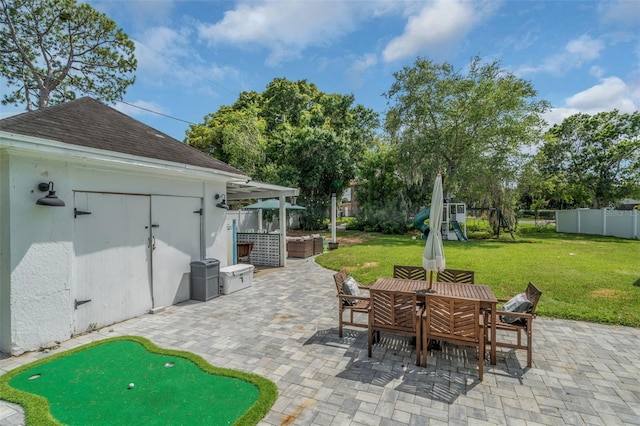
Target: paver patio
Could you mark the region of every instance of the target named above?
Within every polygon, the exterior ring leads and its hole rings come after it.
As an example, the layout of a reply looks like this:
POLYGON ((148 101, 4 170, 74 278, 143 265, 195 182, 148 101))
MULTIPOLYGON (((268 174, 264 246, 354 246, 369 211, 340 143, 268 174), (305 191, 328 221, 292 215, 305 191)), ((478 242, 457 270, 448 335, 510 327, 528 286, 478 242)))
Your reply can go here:
MULTIPOLYGON (((415 353, 409 339, 383 334, 381 343, 374 346, 373 358, 368 358, 365 329, 348 329, 341 340, 337 332, 337 301, 331 272, 308 260, 289 260, 288 266, 256 277, 252 287, 205 302, 189 301, 155 314, 144 315, 64 342, 54 352, 66 350, 95 340, 120 335, 140 335, 162 347, 187 350, 202 356, 212 364, 260 374, 274 381, 278 385, 280 396, 261 425, 432 425, 443 424, 466 425, 504 424, 509 425, 640 425, 640 329, 540 318, 534 324, 534 367, 526 370, 526 352, 499 349, 497 366, 485 365, 484 382, 478 382, 473 350, 461 350, 451 345, 430 355, 427 369, 415 366, 415 353)), ((25 423, 21 407, 0 400, 0 425, 19 425, 25 423)), ((0 359, 0 373, 48 355, 45 351, 0 359)))

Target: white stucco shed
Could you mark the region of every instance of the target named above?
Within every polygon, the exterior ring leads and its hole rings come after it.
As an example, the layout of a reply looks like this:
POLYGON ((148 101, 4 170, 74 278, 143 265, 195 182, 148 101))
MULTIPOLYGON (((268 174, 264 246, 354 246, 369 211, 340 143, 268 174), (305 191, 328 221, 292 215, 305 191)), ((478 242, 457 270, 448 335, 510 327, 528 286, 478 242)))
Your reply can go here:
MULTIPOLYGON (((225 266, 227 255, 225 209, 216 207, 222 196, 229 200, 228 188, 251 197, 249 179, 244 173, 90 98, 82 98, 72 102, 0 120, 0 351, 15 355, 69 338, 73 335, 153 311, 189 299, 189 273, 191 260, 216 258, 225 266), (65 206, 38 205, 36 201, 48 195, 52 189, 65 206), (40 183, 50 186, 44 193, 38 188, 40 183)), ((282 199, 288 192, 279 192, 282 199)))

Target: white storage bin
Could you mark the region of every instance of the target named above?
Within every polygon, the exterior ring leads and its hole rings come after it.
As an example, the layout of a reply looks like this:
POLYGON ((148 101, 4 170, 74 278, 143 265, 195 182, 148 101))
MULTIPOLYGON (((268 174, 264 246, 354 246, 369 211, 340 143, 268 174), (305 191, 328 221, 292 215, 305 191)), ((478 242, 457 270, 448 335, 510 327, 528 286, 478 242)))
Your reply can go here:
POLYGON ((238 264, 220 268, 220 278, 221 282, 220 289, 222 294, 226 295, 251 286, 252 282, 254 267, 253 265, 242 264, 238 264))

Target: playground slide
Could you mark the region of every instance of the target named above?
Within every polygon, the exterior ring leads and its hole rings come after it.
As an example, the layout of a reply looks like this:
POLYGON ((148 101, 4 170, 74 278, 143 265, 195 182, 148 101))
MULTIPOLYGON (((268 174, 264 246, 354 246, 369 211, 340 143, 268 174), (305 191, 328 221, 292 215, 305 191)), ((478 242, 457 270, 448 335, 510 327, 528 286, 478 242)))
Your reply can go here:
POLYGON ((421 231, 422 235, 422 239, 426 239, 428 235, 429 231, 429 226, 425 222, 430 216, 430 208, 426 208, 418 213, 414 218, 414 224, 415 228, 421 231))
POLYGON ((462 242, 468 242, 468 240, 465 236, 458 222, 456 221, 452 221, 450 222, 456 235, 457 235, 458 240, 462 242))

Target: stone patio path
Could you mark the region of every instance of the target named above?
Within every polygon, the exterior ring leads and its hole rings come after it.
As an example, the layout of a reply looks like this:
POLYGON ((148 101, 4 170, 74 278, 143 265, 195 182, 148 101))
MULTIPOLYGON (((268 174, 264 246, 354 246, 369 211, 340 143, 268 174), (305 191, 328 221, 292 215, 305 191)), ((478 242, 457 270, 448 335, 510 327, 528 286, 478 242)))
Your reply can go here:
MULTIPOLYGON (((205 302, 189 301, 155 314, 144 315, 64 342, 54 352, 65 350, 96 340, 119 335, 137 335, 146 337, 161 347, 192 351, 215 365, 256 373, 273 380, 279 388, 279 397, 260 425, 607 425, 640 425, 640 329, 540 318, 536 320, 534 332, 534 367, 526 369, 526 352, 498 348, 498 365, 485 365, 484 382, 478 382, 473 351, 445 345, 443 352, 432 352, 427 369, 414 366, 414 350, 409 339, 384 334, 381 343, 375 346, 372 358, 368 358, 365 329, 349 329, 341 340, 337 333, 337 311, 332 272, 308 260, 291 260, 286 268, 257 273, 252 287, 205 302)), ((20 425, 25 422, 20 406, 0 401, 0 425, 20 425)), ((45 351, 0 359, 0 374, 47 355, 45 351)))

